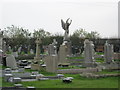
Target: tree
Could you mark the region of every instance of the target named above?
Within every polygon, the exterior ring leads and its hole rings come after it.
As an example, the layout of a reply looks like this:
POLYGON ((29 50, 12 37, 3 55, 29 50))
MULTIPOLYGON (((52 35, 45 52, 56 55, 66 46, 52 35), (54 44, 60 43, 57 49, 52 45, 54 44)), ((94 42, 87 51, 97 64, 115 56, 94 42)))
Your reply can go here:
POLYGON ((43 38, 51 35, 52 34, 48 32, 43 29, 39 28, 41 29, 35 30, 34 29, 33 37, 35 38, 39 37, 43 38))
POLYGON ((95 39, 100 38, 99 33, 95 31, 91 31, 90 33, 88 32, 84 29, 76 29, 78 30, 74 31, 72 36, 79 37, 80 38, 84 38, 95 39))
POLYGON ((22 46, 26 46, 29 45, 29 38, 31 35, 31 34, 28 29, 25 29, 21 27, 19 27, 12 25, 12 26, 5 28, 4 32, 4 36, 5 34, 6 38, 10 38, 8 45, 9 45, 14 49, 16 47, 15 51, 18 50, 16 49, 22 45, 22 46))
POLYGON ((21 27, 17 27, 17 26, 12 25, 9 27, 5 28, 4 33, 5 36, 11 38, 27 38, 31 36, 31 34, 28 29, 25 29, 21 27))

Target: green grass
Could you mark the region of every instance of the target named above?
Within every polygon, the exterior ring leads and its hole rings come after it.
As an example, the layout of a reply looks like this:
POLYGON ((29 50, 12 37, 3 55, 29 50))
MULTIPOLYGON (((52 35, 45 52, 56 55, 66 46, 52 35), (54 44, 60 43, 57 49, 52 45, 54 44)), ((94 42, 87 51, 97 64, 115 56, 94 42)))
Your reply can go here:
POLYGON ((14 84, 9 82, 5 82, 1 76, 0 78, 0 87, 9 87, 14 86, 14 84))
POLYGON ((97 55, 103 55, 105 53, 101 52, 96 52, 97 55))
POLYGON ((118 77, 112 77, 106 78, 94 79, 90 79, 84 78, 79 76, 79 78, 78 76, 76 80, 75 78, 72 83, 66 84, 61 81, 63 80, 50 80, 42 81, 38 81, 26 82, 28 83, 24 82, 21 83, 25 86, 23 87, 32 86, 39 88, 118 88, 118 77))
MULTIPOLYGON (((118 88, 118 77, 110 77, 95 79, 88 78, 82 77, 78 74, 64 74, 65 77, 73 77, 74 79, 72 83, 67 84, 62 82, 62 80, 58 79, 60 80, 53 80, 39 81, 23 82, 20 83, 23 84, 24 87, 31 86, 33 86, 37 88, 118 88)), ((6 82, 0 78, 0 82, 3 82, 1 83, 0 84, 0 86, 5 87, 10 87, 15 85, 12 83, 6 82)), ((101 74, 116 73, 118 73, 118 71, 111 71, 111 72, 107 70, 105 70, 97 73, 101 74)), ((41 71, 43 72, 39 72, 46 76, 56 76, 56 74, 54 73, 49 73, 45 71, 41 71)), ((31 70, 29 69, 24 71, 29 72, 35 71, 36 70, 31 70)))
POLYGON ((0 66, 0 70, 7 68, 10 68, 2 65, 1 65, 0 66))
POLYGON ((60 67, 57 69, 81 69, 86 67, 82 67, 74 66, 70 66, 66 67, 60 67))
POLYGON ((84 57, 69 57, 66 59, 84 59, 84 57))
MULTIPOLYGON (((72 83, 67 84, 62 82, 62 80, 58 79, 60 80, 53 80, 39 81, 23 82, 20 83, 23 84, 24 87, 31 86, 33 86, 37 88, 117 88, 118 86, 118 77, 110 77, 104 78, 94 79, 82 77, 78 74, 64 74, 66 78, 67 77, 73 77, 74 79, 72 83)), ((6 87, 13 86, 13 84, 11 83, 5 82, 3 81, 2 87, 6 87)), ((42 72, 44 73, 40 72, 43 74, 47 76, 50 75, 55 75, 53 76, 57 75, 54 73, 42 72)))

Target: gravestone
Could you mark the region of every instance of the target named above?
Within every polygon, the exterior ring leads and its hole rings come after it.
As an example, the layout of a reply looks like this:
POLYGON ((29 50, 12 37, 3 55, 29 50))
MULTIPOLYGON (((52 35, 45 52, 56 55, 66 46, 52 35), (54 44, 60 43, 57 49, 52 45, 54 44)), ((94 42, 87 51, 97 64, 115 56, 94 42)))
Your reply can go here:
POLYGON ((69 37, 69 27, 72 21, 71 19, 70 22, 68 22, 70 18, 68 18, 65 23, 61 18, 61 23, 62 27, 65 31, 62 45, 60 45, 59 52, 59 57, 58 55, 59 60, 59 64, 66 63, 67 63, 67 61, 66 57, 72 55, 72 54, 71 50, 72 51, 71 47, 71 43, 69 37))
POLYGON ((37 38, 36 42, 35 40, 36 46, 36 56, 35 56, 32 64, 31 65, 31 69, 34 70, 40 70, 41 66, 40 65, 40 59, 41 61, 40 54, 40 45, 42 42, 41 43, 41 38, 37 38))
POLYGON ((88 67, 93 67, 93 63, 94 55, 94 49, 93 51, 94 47, 94 46, 92 42, 87 39, 84 41, 84 61, 83 66, 88 67))
POLYGON ((8 49, 9 52, 12 52, 11 46, 9 46, 8 49))
POLYGON ((2 51, 3 47, 2 49, 3 43, 3 33, 4 32, 0 31, 0 48, 2 51))
POLYGON ((39 38, 37 38, 36 42, 35 40, 36 46, 36 56, 34 58, 35 61, 37 61, 41 59, 40 56, 40 49, 41 39, 39 38))
POLYGON ((69 61, 66 59, 67 55, 67 46, 65 45, 61 45, 59 50, 58 55, 59 55, 58 58, 59 62, 58 60, 59 64, 66 63, 69 61))
POLYGON ((53 56, 48 56, 46 59, 46 71, 49 72, 56 72, 57 71, 58 63, 58 59, 57 55, 51 55, 53 56))
POLYGON ((11 74, 12 72, 13 71, 9 68, 6 68, 4 71, 5 74, 11 74))
POLYGON ((57 49, 56 45, 57 43, 56 39, 53 39, 53 43, 48 46, 48 54, 51 55, 56 55, 57 53, 57 49))
POLYGON ((16 83, 21 82, 21 78, 17 77, 13 77, 13 83, 16 83))
POLYGON ((4 54, 6 51, 6 43, 7 42, 3 41, 3 48, 2 49, 4 54))
POLYGON ((20 54, 22 49, 21 45, 18 49, 18 53, 20 54))
POLYGON ((0 28, 0 65, 2 63, 2 59, 3 49, 3 30, 2 32, 0 28))
POLYGON ((33 49, 30 49, 30 54, 34 54, 34 53, 33 49))
POLYGON ((113 58, 113 45, 111 45, 106 41, 105 45, 104 46, 104 58, 106 63, 110 64, 112 62, 113 58))
POLYGON ((9 79, 14 76, 11 74, 5 74, 4 77, 4 81, 9 82, 9 79))
POLYGON ((12 55, 8 55, 6 59, 6 60, 7 67, 9 67, 13 69, 16 69, 17 68, 17 64, 14 56, 12 55))
POLYGON ((52 44, 51 43, 48 47, 48 55, 56 54, 54 52, 54 45, 52 44))

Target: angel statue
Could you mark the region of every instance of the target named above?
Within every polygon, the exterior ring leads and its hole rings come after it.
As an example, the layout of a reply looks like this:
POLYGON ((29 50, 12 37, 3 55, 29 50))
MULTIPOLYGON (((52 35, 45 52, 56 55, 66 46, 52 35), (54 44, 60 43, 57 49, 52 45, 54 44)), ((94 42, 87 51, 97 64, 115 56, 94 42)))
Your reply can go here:
POLYGON ((68 41, 69 28, 70 25, 72 21, 71 19, 70 22, 68 22, 70 18, 69 17, 66 21, 66 23, 61 19, 62 28, 65 30, 64 39, 64 41, 68 41))

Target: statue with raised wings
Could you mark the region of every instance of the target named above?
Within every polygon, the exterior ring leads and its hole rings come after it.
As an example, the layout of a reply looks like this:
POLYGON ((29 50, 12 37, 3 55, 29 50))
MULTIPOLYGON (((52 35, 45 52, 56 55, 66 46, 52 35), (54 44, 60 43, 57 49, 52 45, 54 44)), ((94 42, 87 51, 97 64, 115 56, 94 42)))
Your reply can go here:
POLYGON ((66 21, 65 23, 61 18, 61 21, 62 27, 65 31, 64 37, 64 41, 68 41, 69 28, 70 25, 72 21, 71 19, 69 23, 69 19, 70 19, 69 17, 66 21))

